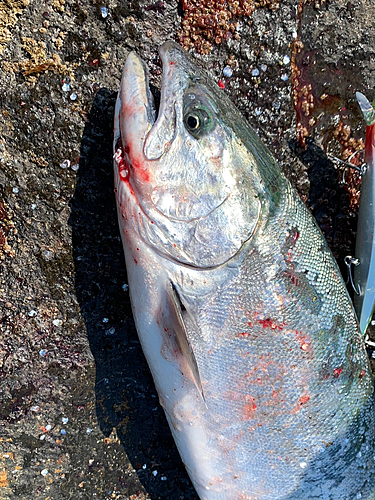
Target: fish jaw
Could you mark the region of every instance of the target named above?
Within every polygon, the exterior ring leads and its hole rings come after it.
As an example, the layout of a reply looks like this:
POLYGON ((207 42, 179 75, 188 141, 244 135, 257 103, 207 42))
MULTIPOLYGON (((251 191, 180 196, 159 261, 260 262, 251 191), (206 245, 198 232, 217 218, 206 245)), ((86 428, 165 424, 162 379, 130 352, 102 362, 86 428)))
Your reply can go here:
POLYGON ((175 43, 171 42, 166 42, 159 48, 159 52, 163 67, 161 87, 161 96, 158 117, 146 140, 144 147, 144 151, 145 157, 149 160, 158 160, 168 152, 176 138, 178 130, 181 129, 181 107, 177 104, 182 101, 182 97, 189 84, 187 61, 186 57, 182 57, 181 51, 175 43))
POLYGON ((132 51, 126 61, 116 104, 115 115, 114 144, 114 154, 122 157, 122 163, 118 170, 119 181, 140 182, 146 183, 150 180, 147 165, 144 160, 143 147, 147 134, 154 121, 154 111, 153 98, 149 89, 147 69, 142 60, 132 51), (130 177, 130 168, 132 168, 132 174, 130 177))
POLYGON ((355 267, 354 276, 354 281, 359 293, 354 296, 354 304, 360 324, 361 333, 365 334, 375 309, 375 112, 371 104, 363 94, 357 92, 357 98, 366 122, 365 157, 365 161, 367 165, 367 169, 362 178, 361 188, 360 207, 359 209, 355 255, 360 260, 360 265, 355 267))

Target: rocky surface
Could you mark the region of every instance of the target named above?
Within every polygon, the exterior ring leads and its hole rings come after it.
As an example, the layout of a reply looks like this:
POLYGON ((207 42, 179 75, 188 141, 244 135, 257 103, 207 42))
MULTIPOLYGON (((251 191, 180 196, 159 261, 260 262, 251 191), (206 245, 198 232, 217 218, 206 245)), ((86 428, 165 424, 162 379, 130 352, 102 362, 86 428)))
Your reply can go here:
MULTIPOLYGON (((109 0, 105 3, 82 0, 0 0, 0 413, 0 499, 48 499, 197 500, 172 441, 139 345, 131 315, 124 262, 117 224, 112 183, 112 126, 114 102, 127 52, 135 49, 149 64, 152 84, 158 85, 161 69, 156 47, 166 39, 184 39, 193 52, 207 46, 211 31, 201 28, 198 34, 182 28, 182 21, 202 7, 197 2, 109 0)), ((360 148, 365 127, 354 98, 357 89, 373 100, 375 83, 375 6, 373 0, 316 2, 284 0, 280 2, 250 2, 251 17, 235 16, 235 28, 211 43, 212 48, 197 57, 255 127, 315 215, 342 269, 343 257, 354 252, 358 181, 352 173, 349 191, 340 182, 341 174, 327 156, 327 152, 344 158, 360 148)), ((212 0, 207 15, 213 17, 217 6, 212 0)))

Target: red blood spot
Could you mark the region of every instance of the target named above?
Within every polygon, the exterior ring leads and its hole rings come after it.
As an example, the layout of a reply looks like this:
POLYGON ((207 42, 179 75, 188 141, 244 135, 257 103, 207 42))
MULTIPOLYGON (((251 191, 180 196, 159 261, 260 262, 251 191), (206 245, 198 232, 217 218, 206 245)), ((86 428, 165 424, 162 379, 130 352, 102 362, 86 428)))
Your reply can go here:
POLYGON ((294 244, 296 243, 300 235, 300 233, 301 232, 297 231, 293 234, 292 243, 294 244))
POLYGON ((140 169, 141 166, 141 162, 138 160, 134 158, 132 158, 132 165, 134 169, 140 169))
POLYGON ((119 145, 120 139, 119 141, 116 148, 116 153, 115 158, 118 168, 119 176, 122 181, 127 182, 129 178, 129 165, 122 153, 121 147, 120 143, 119 145))
POLYGON ((300 411, 301 407, 309 401, 310 397, 311 396, 305 395, 304 395, 299 398, 299 403, 297 406, 292 412, 294 414, 300 411))
POLYGON ((301 350, 306 351, 308 351, 310 347, 311 342, 309 338, 301 331, 297 331, 296 329, 295 334, 296 339, 300 345, 301 350))
POLYGON ((123 157, 121 156, 119 160, 118 161, 118 168, 120 179, 123 181, 127 181, 129 178, 129 167, 127 163, 125 162, 123 157))
POLYGON ((298 286, 299 282, 296 276, 293 276, 292 279, 292 283, 296 286, 298 286))
POLYGON ((287 262, 291 262, 293 253, 292 251, 295 246, 298 239, 300 235, 300 231, 295 230, 292 234, 289 234, 287 238, 286 243, 288 250, 285 256, 285 261, 287 262))
MULTIPOLYGON (((122 155, 117 160, 120 178, 124 181, 128 181, 130 172, 130 164, 133 169, 137 171, 137 175, 143 182, 147 182, 151 179, 149 173, 145 167, 144 169, 144 163, 142 159, 132 157, 130 154, 131 149, 131 144, 126 144, 124 147, 124 152, 126 156, 122 155), (130 156, 130 161, 128 160, 130 156)), ((119 143, 117 147, 122 147, 119 143)))
POLYGON ((310 398, 310 396, 306 395, 302 396, 299 399, 300 404, 302 405, 308 402, 310 398))
POLYGON ((147 182, 150 180, 150 176, 148 171, 144 167, 144 162, 140 161, 136 158, 132 158, 132 166, 136 171, 137 169, 137 175, 140 177, 142 181, 147 182))
POLYGON ((259 334, 253 332, 249 332, 245 331, 244 332, 240 332, 235 335, 236 338, 246 338, 250 340, 254 340, 258 338, 259 336, 259 334))
POLYGON ((225 83, 221 80, 219 80, 218 83, 219 88, 224 89, 225 87, 225 83))
POLYGON ((139 251, 139 248, 137 248, 137 251, 139 251))
MULTIPOLYGON (((293 285, 297 286, 299 285, 299 281, 298 278, 295 273, 291 270, 287 270, 283 271, 283 273, 284 277, 285 276, 290 280, 293 285)), ((290 256, 289 258, 290 252, 288 252, 287 257, 287 262, 290 262, 291 258, 290 256)))
POLYGON ((333 372, 333 376, 336 378, 337 378, 341 375, 342 371, 342 369, 340 368, 335 368, 333 372))
POLYGON ((119 170, 119 173, 121 180, 126 181, 129 179, 129 171, 127 169, 123 168, 122 170, 119 170))
POLYGON ((134 259, 135 264, 138 264, 138 262, 134 257, 133 261, 134 259))
POLYGON ((244 417, 246 420, 252 418, 253 418, 255 410, 257 409, 257 407, 255 403, 255 398, 251 396, 247 396, 244 398, 248 401, 249 401, 244 407, 244 417))
POLYGON ((265 328, 270 328, 275 330, 277 329, 282 330, 285 325, 284 323, 283 323, 279 325, 275 323, 270 319, 268 318, 269 319, 262 320, 258 320, 258 323, 262 325, 264 329, 265 328))

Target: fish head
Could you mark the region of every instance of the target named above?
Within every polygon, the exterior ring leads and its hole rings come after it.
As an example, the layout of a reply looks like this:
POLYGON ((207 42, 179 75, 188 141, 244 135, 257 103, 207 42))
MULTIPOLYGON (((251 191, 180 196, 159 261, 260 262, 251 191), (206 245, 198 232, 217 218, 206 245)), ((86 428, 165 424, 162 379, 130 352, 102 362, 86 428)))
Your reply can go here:
MULTIPOLYGON (((159 110, 155 109, 154 99, 149 87, 147 67, 134 52, 130 53, 126 61, 116 107, 114 144, 115 180, 119 210, 127 231, 135 230, 146 243, 174 260, 198 267, 211 267, 220 265, 232 258, 252 236, 269 204, 268 185, 259 169, 258 160, 264 163, 262 156, 269 156, 268 152, 248 144, 249 131, 243 132, 248 126, 229 99, 196 65, 185 51, 176 43, 169 41, 161 45, 160 52, 163 68, 159 110)), ((251 129, 256 144, 260 142, 251 129)))

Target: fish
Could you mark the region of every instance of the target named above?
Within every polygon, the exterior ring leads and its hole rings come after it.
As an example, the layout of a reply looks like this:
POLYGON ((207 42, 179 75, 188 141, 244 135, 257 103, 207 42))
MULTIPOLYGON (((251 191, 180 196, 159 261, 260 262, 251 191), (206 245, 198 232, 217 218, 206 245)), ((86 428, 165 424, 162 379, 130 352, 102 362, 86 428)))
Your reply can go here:
POLYGON ((361 332, 365 335, 370 322, 375 310, 375 111, 373 107, 366 97, 362 93, 358 92, 356 94, 358 102, 364 116, 366 124, 365 155, 366 170, 362 178, 360 204, 358 218, 357 233, 355 255, 359 261, 359 265, 354 268, 354 304, 359 320, 361 332))
POLYGON ((317 224, 265 145, 222 90, 177 43, 168 40, 158 48, 163 67, 159 104, 150 89, 148 67, 134 51, 126 59, 115 109, 114 128, 114 181, 120 231, 123 242, 132 310, 139 338, 181 459, 201 500, 371 500, 375 499, 374 442, 374 386, 368 358, 354 309, 335 260, 317 224))

